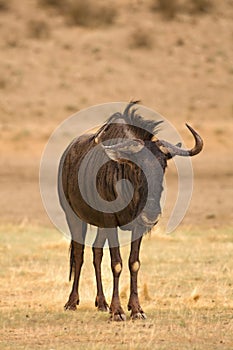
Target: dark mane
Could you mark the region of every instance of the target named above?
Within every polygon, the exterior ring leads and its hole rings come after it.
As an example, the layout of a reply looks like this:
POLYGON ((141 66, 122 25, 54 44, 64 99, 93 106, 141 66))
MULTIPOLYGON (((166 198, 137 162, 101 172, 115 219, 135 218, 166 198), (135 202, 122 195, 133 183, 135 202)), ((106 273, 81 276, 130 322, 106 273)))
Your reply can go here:
POLYGON ((158 125, 162 123, 163 121, 159 121, 149 120, 143 119, 143 117, 137 113, 137 108, 131 108, 138 103, 140 102, 138 101, 131 101, 127 106, 124 111, 123 114, 119 112, 115 113, 107 120, 105 125, 108 124, 119 123, 119 119, 123 119, 126 124, 134 126, 133 127, 133 131, 136 132, 137 137, 141 138, 142 139, 146 139, 150 138, 154 135, 159 131, 158 125))

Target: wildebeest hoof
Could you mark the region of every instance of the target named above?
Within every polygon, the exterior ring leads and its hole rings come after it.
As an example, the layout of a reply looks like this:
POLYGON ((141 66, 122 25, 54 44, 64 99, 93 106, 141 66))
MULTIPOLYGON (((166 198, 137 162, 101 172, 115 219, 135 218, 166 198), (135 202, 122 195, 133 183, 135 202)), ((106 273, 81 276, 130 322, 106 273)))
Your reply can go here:
POLYGON ((125 313, 120 304, 118 301, 112 301, 111 305, 110 306, 110 311, 111 317, 109 318, 113 321, 126 321, 126 317, 125 313))
POLYGON ((126 315, 123 313, 114 313, 113 315, 112 313, 110 319, 113 321, 121 322, 122 321, 126 321, 126 315))
POLYGON ((97 309, 98 307, 98 311, 106 312, 109 311, 109 307, 107 303, 105 302, 104 304, 100 305, 98 305, 97 309))
POLYGON ((70 310, 75 311, 77 308, 76 304, 72 303, 74 304, 70 304, 69 302, 67 302, 64 307, 65 310, 70 310))
POLYGON ((79 305, 79 299, 76 297, 72 297, 71 299, 71 296, 66 304, 65 303, 64 309, 66 310, 70 310, 75 311, 77 308, 78 303, 79 305))
POLYGON ((142 311, 141 312, 131 313, 131 318, 132 320, 145 319, 147 318, 145 313, 142 311))
POLYGON ((101 297, 103 298, 97 296, 95 301, 95 305, 98 309, 98 311, 107 312, 109 310, 109 306, 106 301, 104 297, 101 297))

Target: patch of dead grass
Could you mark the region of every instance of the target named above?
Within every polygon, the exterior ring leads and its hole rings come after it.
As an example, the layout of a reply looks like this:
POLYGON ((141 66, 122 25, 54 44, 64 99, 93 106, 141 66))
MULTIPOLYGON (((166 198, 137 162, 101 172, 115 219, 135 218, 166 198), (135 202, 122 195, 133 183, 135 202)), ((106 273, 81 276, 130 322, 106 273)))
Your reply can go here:
POLYGON ((4 12, 9 10, 11 5, 11 0, 0 0, 0 12, 4 12))
POLYGON ((45 20, 41 19, 33 19, 29 21, 27 26, 28 28, 28 33, 31 38, 45 40, 49 38, 51 33, 50 28, 48 24, 45 20))
POLYGON ((64 1, 62 0, 38 0, 39 5, 45 6, 49 6, 55 8, 62 9, 64 6, 64 1))
POLYGON ((129 45, 131 48, 138 49, 151 49, 153 46, 153 36, 151 30, 148 28, 140 26, 136 26, 138 27, 134 28, 130 35, 129 40, 129 45))
POLYGON ((151 9, 160 13, 161 13, 164 18, 168 20, 171 20, 175 18, 180 14, 184 13, 194 15, 198 15, 211 12, 214 8, 215 4, 213 0, 188 0, 184 1, 176 0, 153 0, 151 4, 151 9))
POLYGON ((70 0, 68 5, 65 10, 65 13, 69 23, 73 25, 77 25, 91 27, 110 25, 113 24, 117 14, 117 9, 110 4, 106 5, 100 5, 92 0, 86 0, 85 2, 81 0, 70 0))
POLYGON ((152 9, 160 12, 165 18, 170 20, 174 18, 175 18, 176 15, 179 9, 179 7, 178 0, 154 0, 151 5, 152 9))
POLYGON ((59 0, 39 0, 39 4, 43 6, 51 7, 55 9, 62 15, 64 15, 68 24, 73 25, 88 27, 92 27, 107 26, 113 24, 117 16, 117 7, 111 3, 99 3, 93 0, 84 0, 86 1, 78 0, 67 0, 66 2, 59 0))
POLYGON ((211 11, 214 7, 214 3, 213 0, 191 0, 191 8, 192 12, 198 14, 203 13, 207 13, 211 11))

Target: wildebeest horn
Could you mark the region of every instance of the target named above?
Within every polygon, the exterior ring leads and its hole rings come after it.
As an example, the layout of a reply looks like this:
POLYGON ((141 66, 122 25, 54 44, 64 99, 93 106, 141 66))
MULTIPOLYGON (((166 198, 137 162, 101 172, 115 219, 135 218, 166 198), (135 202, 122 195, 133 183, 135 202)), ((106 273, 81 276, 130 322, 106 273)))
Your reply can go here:
POLYGON ((203 141, 199 134, 193 129, 190 125, 186 124, 187 128, 190 130, 194 137, 195 141, 195 146, 190 150, 186 150, 182 149, 176 145, 173 145, 168 142, 163 140, 159 140, 155 141, 160 150, 165 154, 170 157, 177 156, 175 155, 182 156, 193 156, 201 152, 201 151, 203 147, 203 141))

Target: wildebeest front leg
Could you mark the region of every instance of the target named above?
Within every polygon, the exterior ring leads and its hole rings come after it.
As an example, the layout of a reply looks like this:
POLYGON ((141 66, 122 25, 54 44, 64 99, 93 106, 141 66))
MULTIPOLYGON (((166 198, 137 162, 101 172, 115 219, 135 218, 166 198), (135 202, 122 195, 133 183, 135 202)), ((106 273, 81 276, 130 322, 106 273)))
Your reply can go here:
POLYGON ((80 274, 83 263, 84 249, 85 238, 86 234, 87 226, 84 222, 73 216, 67 216, 67 220, 70 230, 72 239, 70 249, 70 280, 71 278, 72 272, 74 269, 74 279, 72 289, 68 300, 64 307, 66 309, 72 310, 76 310, 76 307, 79 303, 79 295, 78 291, 80 274))
POLYGON ((109 235, 108 238, 110 249, 111 263, 111 267, 113 275, 113 290, 112 299, 110 307, 111 319, 115 321, 124 321, 126 320, 126 316, 121 306, 119 295, 119 279, 122 269, 122 260, 121 258, 119 245, 117 233, 117 229, 112 229, 112 231, 109 235))
POLYGON ((135 240, 134 239, 134 233, 132 233, 132 239, 130 255, 129 259, 130 281, 130 295, 128 305, 128 310, 131 310, 131 318, 134 319, 143 319, 147 318, 141 307, 139 301, 138 294, 137 279, 139 268, 140 268, 139 253, 142 237, 140 237, 135 240))
POLYGON ((95 302, 95 306, 101 311, 106 311, 110 308, 109 307, 106 301, 103 290, 101 274, 101 265, 103 254, 103 247, 107 238, 106 234, 107 234, 105 229, 98 228, 97 235, 92 249, 93 251, 93 262, 95 270, 97 286, 97 294, 95 302))

